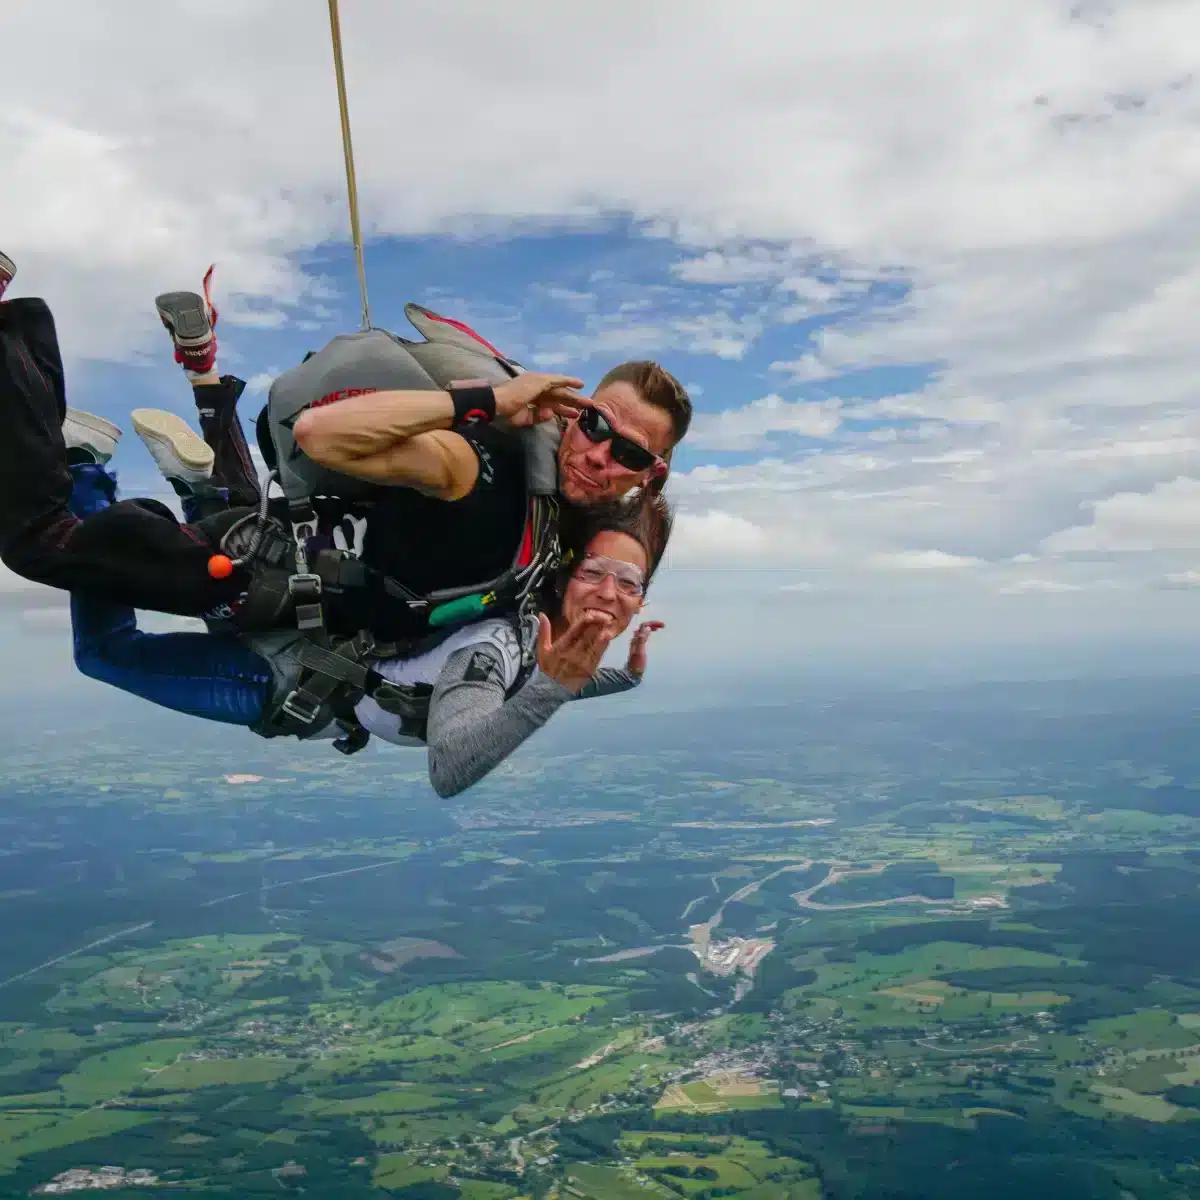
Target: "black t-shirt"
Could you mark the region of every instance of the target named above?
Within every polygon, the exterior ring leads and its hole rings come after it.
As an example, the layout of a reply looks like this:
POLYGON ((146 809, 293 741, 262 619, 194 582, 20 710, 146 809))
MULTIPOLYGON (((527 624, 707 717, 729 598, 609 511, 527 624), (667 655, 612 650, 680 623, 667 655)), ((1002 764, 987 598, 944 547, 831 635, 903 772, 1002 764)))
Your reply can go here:
MULTIPOLYGON (((458 501, 437 500, 405 487, 382 488, 373 504, 359 509, 367 521, 362 543, 363 564, 422 596, 439 589, 470 586, 490 580, 508 570, 520 545, 526 518, 525 462, 523 446, 517 437, 484 427, 464 435, 479 457, 479 475, 474 489, 458 501)), ((339 624, 369 629, 380 640, 395 640, 424 632, 424 617, 414 616, 401 599, 389 596, 375 580, 358 596, 329 597, 339 624)))

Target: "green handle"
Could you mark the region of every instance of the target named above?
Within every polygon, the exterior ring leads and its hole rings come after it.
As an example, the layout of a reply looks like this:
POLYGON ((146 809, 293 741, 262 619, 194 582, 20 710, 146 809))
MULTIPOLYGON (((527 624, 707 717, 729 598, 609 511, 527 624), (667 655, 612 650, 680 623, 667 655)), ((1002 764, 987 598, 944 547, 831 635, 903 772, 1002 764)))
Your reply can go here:
POLYGON ((466 618, 473 618, 482 614, 487 606, 483 594, 472 594, 440 605, 432 610, 428 619, 429 625, 436 628, 466 618))

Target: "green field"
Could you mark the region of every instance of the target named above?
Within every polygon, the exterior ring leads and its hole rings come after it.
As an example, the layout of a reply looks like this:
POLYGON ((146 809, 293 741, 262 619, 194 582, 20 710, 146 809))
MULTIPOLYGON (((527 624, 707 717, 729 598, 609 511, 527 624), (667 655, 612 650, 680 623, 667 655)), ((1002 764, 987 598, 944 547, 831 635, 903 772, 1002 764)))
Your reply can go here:
POLYGON ((40 1119, 32 1120, 25 1126, 10 1127, 6 1122, 0 1125, 0 1168, 12 1168, 24 1158, 81 1143, 106 1135, 127 1130, 151 1120, 148 1114, 107 1110, 92 1110, 44 1122, 40 1119))
POLYGON ((1169 1121, 1181 1111, 1177 1107, 1156 1096, 1142 1094, 1123 1088, 1098 1083, 1093 1085, 1092 1090, 1102 1097, 1102 1104, 1111 1111, 1154 1122, 1162 1122, 1169 1121))
POLYGON ((87 1059, 74 1071, 62 1077, 60 1081, 64 1102, 69 1105, 91 1104, 112 1099, 140 1088, 152 1085, 184 1054, 196 1050, 197 1043, 190 1039, 164 1039, 113 1050, 87 1059))
POLYGON ((447 1167, 422 1167, 414 1156, 394 1153, 385 1153, 378 1156, 373 1178, 375 1183, 381 1187, 389 1189, 397 1189, 422 1182, 444 1178, 447 1173, 447 1167))
POLYGON ((637 1170, 690 1196, 715 1188, 736 1190, 739 1195, 750 1193, 804 1197, 820 1200, 820 1185, 809 1166, 794 1159, 773 1155, 763 1143, 737 1136, 711 1138, 702 1152, 689 1147, 695 1139, 682 1135, 646 1130, 622 1135, 622 1145, 633 1155, 637 1170), (680 1174, 678 1168, 685 1168, 689 1175, 680 1174), (654 1153, 647 1152, 648 1145, 655 1147, 654 1153))
POLYGON ((567 1166, 564 1173, 567 1183, 576 1188, 578 1193, 592 1200, 646 1200, 650 1196, 669 1197, 678 1194, 663 1186, 639 1182, 626 1171, 617 1168, 585 1163, 572 1163, 567 1166))
POLYGON ((1089 1033, 1101 1044, 1136 1056, 1157 1051, 1170 1051, 1200 1045, 1200 1038, 1193 1029, 1189 1029, 1176 1014, 1160 1010, 1146 1010, 1117 1017, 1093 1021, 1089 1027, 1089 1033))

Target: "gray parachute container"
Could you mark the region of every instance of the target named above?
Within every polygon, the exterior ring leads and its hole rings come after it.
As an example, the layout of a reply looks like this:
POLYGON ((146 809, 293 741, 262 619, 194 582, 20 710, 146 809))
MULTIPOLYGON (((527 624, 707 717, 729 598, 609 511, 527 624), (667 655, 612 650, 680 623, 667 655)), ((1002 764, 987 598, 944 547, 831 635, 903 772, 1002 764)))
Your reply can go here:
MULTIPOLYGON (((522 371, 465 325, 410 302, 403 311, 425 341, 412 341, 378 328, 334 337, 324 348, 276 378, 268 394, 268 426, 276 452, 280 487, 290 501, 320 495, 354 499, 376 494, 379 486, 334 472, 314 462, 296 446, 292 428, 302 411, 368 392, 387 390, 441 390, 456 382, 472 380, 498 385, 522 371)), ((559 431, 552 421, 521 434, 526 443, 529 486, 534 494, 553 494, 557 489, 556 455, 559 431)))

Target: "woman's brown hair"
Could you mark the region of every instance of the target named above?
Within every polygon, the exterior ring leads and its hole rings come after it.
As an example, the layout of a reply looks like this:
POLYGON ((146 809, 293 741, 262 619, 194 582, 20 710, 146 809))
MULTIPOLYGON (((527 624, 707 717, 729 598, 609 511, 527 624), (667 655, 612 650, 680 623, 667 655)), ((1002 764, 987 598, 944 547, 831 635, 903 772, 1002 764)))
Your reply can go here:
POLYGON ((646 588, 662 561, 673 524, 673 513, 666 499, 657 492, 643 490, 629 498, 615 503, 598 505, 564 505, 560 515, 559 534, 563 552, 560 568, 551 579, 542 597, 542 607, 548 612, 556 612, 572 572, 585 555, 588 546, 595 537, 606 532, 623 534, 634 539, 642 546, 647 558, 646 588))

